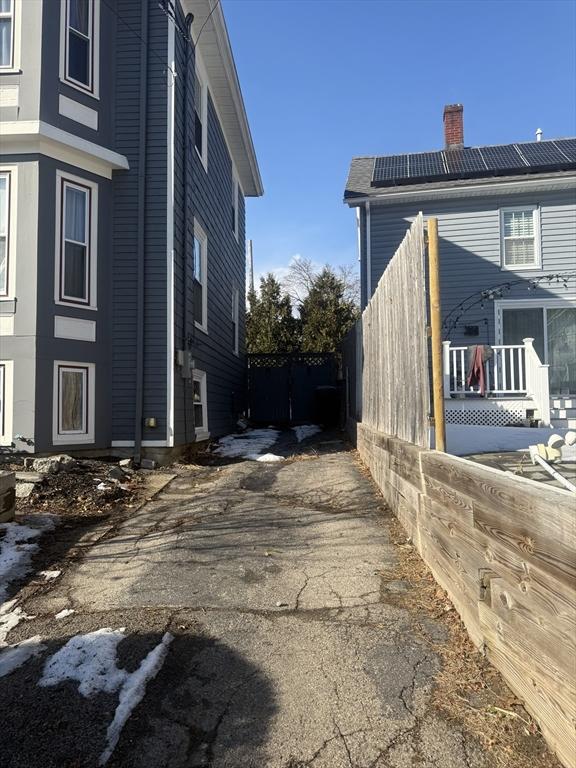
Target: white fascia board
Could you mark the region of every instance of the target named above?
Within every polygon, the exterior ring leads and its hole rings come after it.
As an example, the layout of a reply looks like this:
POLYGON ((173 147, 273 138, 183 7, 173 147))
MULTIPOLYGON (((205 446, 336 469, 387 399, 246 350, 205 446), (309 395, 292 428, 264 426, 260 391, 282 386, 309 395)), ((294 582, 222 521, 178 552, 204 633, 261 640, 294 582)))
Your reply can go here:
POLYGON ((506 194, 519 194, 529 192, 540 192, 564 190, 573 190, 576 182, 576 173, 559 177, 543 177, 523 179, 514 178, 505 181, 499 180, 492 183, 470 184, 463 186, 444 187, 429 189, 407 190, 382 194, 373 194, 354 197, 349 199, 345 198, 343 202, 352 208, 363 204, 368 201, 373 205, 380 205, 449 199, 467 198, 506 194))
POLYGON ((113 170, 129 170, 129 164, 126 157, 109 149, 63 130, 43 121, 7 121, 0 124, 0 139, 3 153, 20 154, 44 154, 101 176, 111 179, 113 170))

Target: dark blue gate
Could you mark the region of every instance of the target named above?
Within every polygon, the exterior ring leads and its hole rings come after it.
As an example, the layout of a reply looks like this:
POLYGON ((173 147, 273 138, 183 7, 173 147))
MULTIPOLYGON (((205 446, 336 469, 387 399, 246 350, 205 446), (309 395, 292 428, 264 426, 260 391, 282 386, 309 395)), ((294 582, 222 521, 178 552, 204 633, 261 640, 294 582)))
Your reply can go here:
POLYGON ((334 410, 333 419, 336 423, 339 417, 337 400, 338 382, 338 356, 334 353, 294 353, 290 354, 248 354, 248 365, 249 416, 252 422, 262 424, 291 424, 316 423, 326 421, 326 402, 335 402, 334 408, 330 404, 328 408, 334 410))

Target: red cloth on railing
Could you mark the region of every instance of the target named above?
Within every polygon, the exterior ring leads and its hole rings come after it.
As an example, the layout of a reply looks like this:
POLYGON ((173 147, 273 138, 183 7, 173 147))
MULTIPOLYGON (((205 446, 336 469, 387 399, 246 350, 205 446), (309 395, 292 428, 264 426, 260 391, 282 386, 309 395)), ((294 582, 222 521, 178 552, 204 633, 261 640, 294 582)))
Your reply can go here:
POLYGON ((468 371, 467 382, 467 386, 479 386, 479 391, 481 396, 484 396, 486 389, 486 384, 484 362, 485 357, 484 352, 484 345, 476 345, 472 356, 472 360, 468 371))

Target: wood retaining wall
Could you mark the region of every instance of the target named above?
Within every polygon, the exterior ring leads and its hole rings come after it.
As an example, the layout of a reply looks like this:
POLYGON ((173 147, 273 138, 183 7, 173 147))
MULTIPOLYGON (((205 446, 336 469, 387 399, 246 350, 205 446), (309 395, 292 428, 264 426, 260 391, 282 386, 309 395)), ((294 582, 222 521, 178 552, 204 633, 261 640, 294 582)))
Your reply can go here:
POLYGON ((485 653, 539 724, 551 748, 568 768, 576 768, 576 500, 573 494, 459 458, 423 448, 383 434, 361 423, 356 425, 356 441, 361 458, 369 468, 384 497, 405 528, 422 557, 455 605, 475 645, 485 653))

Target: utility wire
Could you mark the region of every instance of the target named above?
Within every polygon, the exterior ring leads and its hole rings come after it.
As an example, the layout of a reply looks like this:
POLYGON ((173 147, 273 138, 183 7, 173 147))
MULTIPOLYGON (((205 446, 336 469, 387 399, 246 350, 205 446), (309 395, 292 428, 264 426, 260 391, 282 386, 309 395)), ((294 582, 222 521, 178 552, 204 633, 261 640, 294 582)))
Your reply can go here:
MULTIPOLYGON (((125 26, 132 34, 140 40, 142 44, 146 44, 144 40, 138 32, 126 21, 124 17, 120 14, 105 0, 100 0, 125 26)), ((154 48, 148 44, 149 52, 155 56, 172 75, 173 79, 173 83, 176 77, 176 73, 174 71, 162 56, 156 52, 154 48)))
POLYGON ((220 0, 217 0, 214 6, 205 20, 200 30, 196 39, 195 45, 198 45, 199 40, 202 33, 206 25, 210 19, 212 15, 220 3, 220 0))

